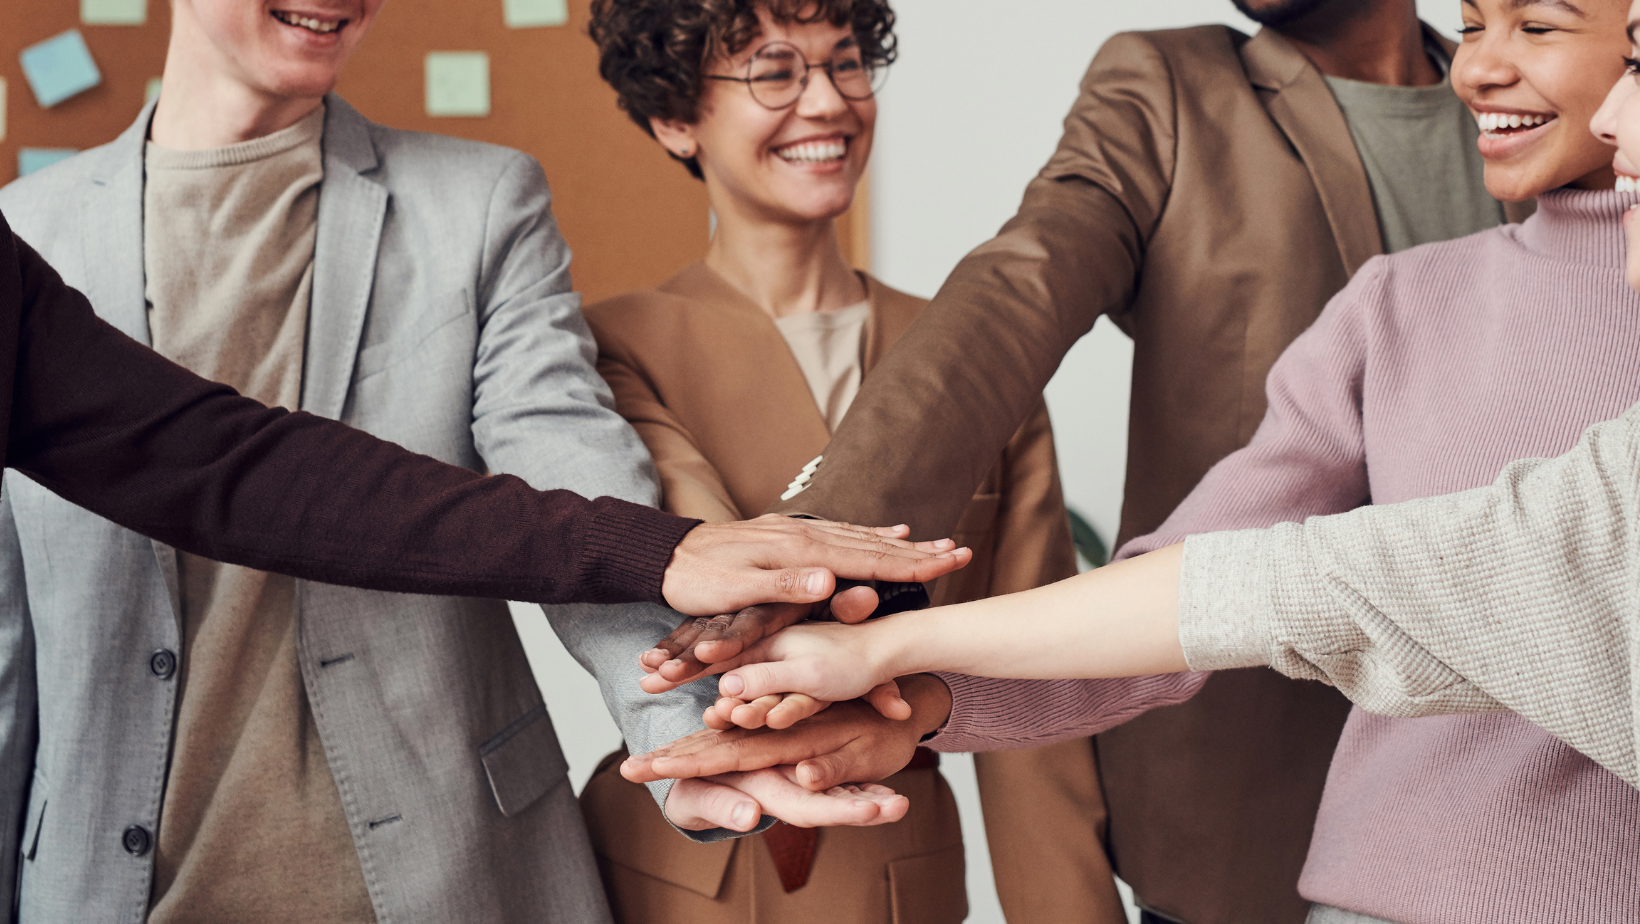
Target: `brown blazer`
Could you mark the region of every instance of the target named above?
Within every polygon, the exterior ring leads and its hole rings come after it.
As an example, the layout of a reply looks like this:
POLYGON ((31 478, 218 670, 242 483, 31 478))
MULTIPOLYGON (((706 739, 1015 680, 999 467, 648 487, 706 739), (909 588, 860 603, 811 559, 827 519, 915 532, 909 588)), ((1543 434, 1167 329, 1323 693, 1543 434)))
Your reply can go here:
MULTIPOLYGON (((795 359, 769 316, 702 263, 695 263, 655 291, 626 294, 585 311, 599 345, 599 369, 614 391, 618 411, 634 425, 655 458, 666 509, 711 521, 737 520, 777 499, 795 470, 822 451, 830 434, 795 359)), ((788 896, 780 889, 757 837, 702 846, 668 834, 644 789, 622 782, 611 765, 590 783, 582 800, 619 920, 650 920, 648 908, 669 908, 669 921, 721 920, 729 905, 755 904, 761 921, 959 921, 967 907, 951 898, 964 894, 959 826, 949 792, 934 770, 909 770, 890 778, 889 785, 916 790, 911 817, 889 828, 823 830, 810 883, 788 896), (887 883, 891 894, 873 897, 887 883)), ((1000 448, 952 534, 976 552, 971 565, 933 586, 935 600, 952 602, 1027 589, 1076 573, 1046 409, 1039 396, 1025 424, 1000 448)), ((889 288, 866 276, 864 280, 873 309, 866 333, 863 368, 867 376, 927 303, 889 288)), ((1097 871, 1109 882, 1109 866, 1100 855, 1097 871)))
MULTIPOLYGON (((860 522, 907 522, 924 538, 947 534, 997 451, 1035 403, 1066 351, 1105 314, 1131 336, 1135 345, 1126 488, 1119 543, 1154 530, 1215 462, 1248 442, 1265 413, 1264 381, 1275 359, 1362 264, 1383 248, 1370 188, 1346 122, 1318 69, 1271 29, 1250 38, 1226 26, 1116 35, 1101 49, 1088 70, 1059 147, 998 236, 965 257, 897 349, 863 388, 805 493, 771 509, 860 522)), ((1098 754, 1110 811, 1110 842, 1117 870, 1149 907, 1191 924, 1303 921, 1307 905, 1295 892, 1324 778, 1349 703, 1333 690, 1266 671, 1217 674, 1191 703, 1161 709, 1099 737, 1098 754)))

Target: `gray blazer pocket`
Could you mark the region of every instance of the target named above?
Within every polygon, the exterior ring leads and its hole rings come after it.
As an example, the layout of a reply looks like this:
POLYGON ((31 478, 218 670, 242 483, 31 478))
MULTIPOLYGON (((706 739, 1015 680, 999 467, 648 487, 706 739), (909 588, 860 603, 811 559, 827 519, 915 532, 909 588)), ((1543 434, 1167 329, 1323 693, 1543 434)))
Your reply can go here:
POLYGON ((497 804, 503 815, 510 817, 521 812, 558 784, 567 782, 568 767, 545 706, 542 702, 481 746, 479 754, 497 804))
POLYGON ((355 380, 362 380, 397 365, 413 356, 421 346, 450 325, 473 315, 467 290, 463 289, 435 299, 434 307, 420 323, 415 323, 405 332, 365 346, 360 350, 355 370, 355 380))

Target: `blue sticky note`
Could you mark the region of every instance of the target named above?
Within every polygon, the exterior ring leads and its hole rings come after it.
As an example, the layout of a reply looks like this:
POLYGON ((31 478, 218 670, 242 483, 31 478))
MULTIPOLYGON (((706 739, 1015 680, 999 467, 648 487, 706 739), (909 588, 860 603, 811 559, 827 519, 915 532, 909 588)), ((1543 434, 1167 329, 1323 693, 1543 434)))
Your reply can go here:
POLYGON ((80 32, 76 30, 70 30, 24 49, 20 56, 22 68, 36 98, 42 107, 51 107, 99 84, 101 76, 80 32))
POLYGON ((25 148, 19 149, 19 177, 24 176, 74 156, 79 153, 76 149, 34 148, 25 148))
POLYGON ((425 60, 425 80, 426 110, 429 116, 487 116, 490 111, 489 57, 483 52, 429 52, 425 60))
POLYGON ((568 22, 567 0, 503 0, 504 22, 511 29, 551 26, 561 26, 568 22))
POLYGON ((81 22, 88 25, 142 25, 146 23, 147 0, 80 0, 81 22))

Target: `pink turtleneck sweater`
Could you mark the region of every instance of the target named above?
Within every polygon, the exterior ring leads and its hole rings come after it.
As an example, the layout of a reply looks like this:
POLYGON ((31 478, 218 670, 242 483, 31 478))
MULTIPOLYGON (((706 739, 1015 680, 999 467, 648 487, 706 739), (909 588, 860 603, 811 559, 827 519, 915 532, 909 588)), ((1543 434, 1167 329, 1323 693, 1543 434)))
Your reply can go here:
MULTIPOLYGON (((1640 398, 1640 297, 1624 281, 1624 240, 1618 219, 1636 197, 1607 191, 1558 191, 1541 196, 1538 213, 1528 221, 1370 261, 1274 366, 1268 380, 1269 412, 1249 446, 1220 462, 1157 532, 1127 544, 1124 557, 1166 546, 1194 533, 1268 525, 1487 485, 1515 458, 1558 455, 1572 447, 1587 426, 1619 415, 1640 398)), ((1315 902, 1405 924, 1523 924, 1547 921, 1640 921, 1640 792, 1516 714, 1390 719, 1357 710, 1350 716, 1334 758, 1299 892, 1315 902)), ((1024 682, 946 676, 956 701, 948 727, 930 743, 942 751, 1024 746, 1101 731, 1144 710, 1189 698, 1205 675, 1185 674, 1120 680, 1024 682)))

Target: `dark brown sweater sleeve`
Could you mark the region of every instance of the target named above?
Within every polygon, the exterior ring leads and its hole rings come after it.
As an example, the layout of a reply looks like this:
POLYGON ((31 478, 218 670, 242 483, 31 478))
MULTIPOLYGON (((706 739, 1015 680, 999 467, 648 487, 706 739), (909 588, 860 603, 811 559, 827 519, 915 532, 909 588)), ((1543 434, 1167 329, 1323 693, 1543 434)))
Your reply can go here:
POLYGON ((1119 318, 1132 300, 1145 249, 1166 198, 1174 164, 1174 86, 1165 59, 1143 35, 1127 34, 1110 39, 1090 65, 1054 156, 1025 192, 1021 208, 993 239, 964 258, 925 310, 866 380, 804 491, 770 511, 863 523, 908 523, 918 539, 950 535, 977 486, 1029 414, 1067 351, 1108 311, 1119 318))
POLYGON ((324 582, 399 592, 492 597, 545 603, 659 601, 665 568, 677 543, 697 522, 612 498, 586 499, 567 491, 537 492, 515 476, 484 476, 416 454, 332 420, 267 407, 178 367, 109 325, 0 219, 0 422, 6 433, 3 461, 70 502, 177 548, 222 561, 324 582))

